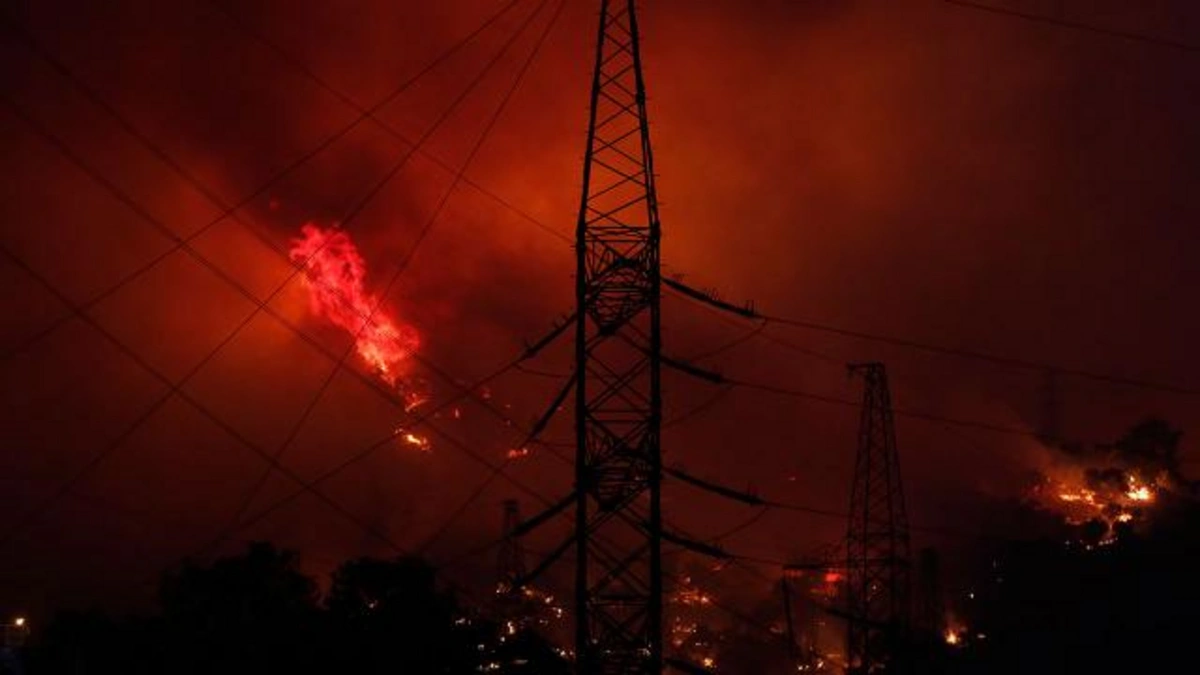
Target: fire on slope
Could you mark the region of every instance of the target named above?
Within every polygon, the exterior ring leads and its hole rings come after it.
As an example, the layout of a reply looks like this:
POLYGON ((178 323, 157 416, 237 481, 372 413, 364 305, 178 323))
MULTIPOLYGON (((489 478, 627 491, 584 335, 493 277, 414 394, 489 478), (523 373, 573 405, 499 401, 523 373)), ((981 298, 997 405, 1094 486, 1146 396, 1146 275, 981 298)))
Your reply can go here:
MULTIPOLYGON (((398 320, 383 306, 384 298, 377 297, 366 290, 367 267, 364 259, 348 234, 336 226, 321 228, 312 222, 301 226, 300 236, 293 240, 289 255, 292 260, 304 267, 311 312, 352 336, 357 355, 386 384, 397 391, 402 400, 406 412, 411 412, 426 400, 425 393, 408 378, 412 357, 420 345, 420 337, 414 328, 398 320)), ((396 433, 402 445, 428 451, 429 440, 399 427, 396 433)))
POLYGON ((1117 442, 1094 444, 1068 443, 1047 438, 1041 447, 1051 453, 1051 469, 1043 471, 1028 495, 1033 503, 1040 508, 1061 514, 1068 524, 1084 526, 1081 542, 1088 546, 1113 544, 1122 531, 1143 529, 1156 512, 1169 510, 1181 500, 1194 500, 1200 493, 1200 483, 1188 480, 1181 472, 1179 454, 1182 433, 1164 420, 1152 417, 1135 424, 1117 442))
POLYGON ((1137 471, 1113 466, 1099 468, 1075 468, 1059 471, 1057 476, 1045 476, 1033 489, 1031 495, 1041 507, 1060 513, 1070 525, 1083 525, 1093 522, 1102 524, 1105 528, 1097 543, 1106 544, 1115 540, 1120 525, 1136 526, 1146 520, 1166 485, 1167 477, 1164 473, 1146 477, 1137 471))
POLYGON ((1185 479, 1179 471, 1178 449, 1181 433, 1162 420, 1149 419, 1136 425, 1115 443, 1090 445, 1058 443, 1048 443, 1042 447, 1052 452, 1051 469, 1043 471, 1028 495, 1039 508, 1061 514, 1068 524, 1084 526, 1081 542, 1087 545, 1107 545, 1115 542, 1121 531, 1143 528, 1156 511, 1166 508, 1167 504, 1194 491, 1195 485, 1185 479))
POLYGON ((690 576, 685 575, 680 580, 678 587, 667 596, 668 628, 668 638, 676 653, 707 670, 715 670, 717 666, 717 655, 720 633, 710 626, 711 620, 710 614, 715 600, 713 595, 695 583, 690 576))

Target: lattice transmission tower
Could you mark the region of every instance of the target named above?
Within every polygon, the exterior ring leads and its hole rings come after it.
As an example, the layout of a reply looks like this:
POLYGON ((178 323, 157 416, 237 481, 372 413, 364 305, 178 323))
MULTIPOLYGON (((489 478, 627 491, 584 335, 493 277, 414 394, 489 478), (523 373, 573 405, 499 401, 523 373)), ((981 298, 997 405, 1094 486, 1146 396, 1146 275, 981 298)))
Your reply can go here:
POLYGON ((503 507, 502 536, 497 558, 497 593, 504 596, 517 596, 520 590, 517 586, 526 574, 523 546, 515 532, 521 521, 518 501, 514 499, 504 500, 503 507))
POLYGON ((575 603, 577 671, 585 675, 659 673, 663 666, 660 483, 661 479, 660 432, 661 418, 660 231, 634 0, 602 0, 583 177, 583 191, 577 227, 576 404, 576 582, 575 603))
POLYGON ((910 618, 910 553, 909 534, 896 445, 893 414, 885 366, 879 362, 850 366, 851 374, 861 374, 865 380, 847 540, 847 672, 856 675, 905 672, 906 657, 910 618))

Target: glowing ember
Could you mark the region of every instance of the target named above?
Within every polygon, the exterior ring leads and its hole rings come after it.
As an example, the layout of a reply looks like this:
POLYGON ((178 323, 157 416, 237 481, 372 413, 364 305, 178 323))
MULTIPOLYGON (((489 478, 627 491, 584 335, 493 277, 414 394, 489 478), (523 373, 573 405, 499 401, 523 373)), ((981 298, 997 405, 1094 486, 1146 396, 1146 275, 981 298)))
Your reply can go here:
POLYGON ((716 635, 711 625, 711 613, 716 600, 714 596, 698 587, 688 575, 680 578, 681 585, 668 596, 669 627, 669 641, 683 656, 694 663, 703 664, 706 669, 716 669, 715 639, 716 635))
POLYGON ((530 585, 525 585, 515 589, 506 581, 501 581, 496 586, 495 593, 505 604, 507 613, 510 614, 510 624, 520 630, 538 626, 545 627, 563 618, 566 611, 556 603, 554 596, 530 585))
POLYGON ((711 596, 699 589, 694 587, 680 589, 675 595, 674 602, 687 606, 702 606, 709 605, 712 601, 711 596))
POLYGON ((402 428, 398 428, 395 432, 397 439, 404 445, 423 452, 428 452, 431 447, 431 443, 427 437, 422 436, 406 431, 402 428))
POLYGON ((528 448, 518 448, 516 449, 510 449, 506 455, 507 459, 512 460, 523 458, 528 456, 530 452, 528 448))
POLYGON ((304 265, 306 285, 309 291, 311 311, 354 337, 357 355, 390 386, 396 387, 407 369, 409 360, 421 343, 417 332, 410 326, 400 323, 379 306, 381 300, 365 291, 366 263, 347 233, 335 227, 324 229, 310 223, 302 226, 300 238, 294 240, 289 254, 292 260, 304 265))

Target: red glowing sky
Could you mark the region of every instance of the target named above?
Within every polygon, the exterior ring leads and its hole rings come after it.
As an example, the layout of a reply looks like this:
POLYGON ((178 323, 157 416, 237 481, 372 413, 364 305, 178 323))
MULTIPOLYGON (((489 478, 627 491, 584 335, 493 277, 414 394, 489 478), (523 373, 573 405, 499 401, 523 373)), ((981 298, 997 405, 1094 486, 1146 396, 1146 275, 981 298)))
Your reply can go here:
MULTIPOLYGON (((643 32, 668 271, 775 314, 1186 386, 1199 379, 1196 235, 1200 68, 1195 53, 986 14, 930 0, 896 2, 674 0, 644 3, 643 32)), ((370 106, 501 5, 498 1, 321 3, 268 0, 230 5, 238 21, 270 38, 287 57, 256 42, 226 14, 203 1, 97 3, 57 0, 18 5, 17 18, 44 48, 220 199, 235 203, 358 114, 295 67, 301 63, 358 106, 370 106)), ((458 184, 388 301, 422 335, 420 376, 438 401, 505 362, 572 308, 571 234, 577 208, 594 3, 571 2, 466 176, 537 219, 537 225, 468 184, 458 184)), ((90 310, 92 318, 171 380, 252 443, 274 453, 330 373, 327 351, 344 352, 347 334, 313 318, 302 279, 295 280, 208 362, 200 362, 255 306, 220 275, 261 301, 290 274, 285 249, 303 223, 341 220, 406 151, 396 138, 371 123, 361 125, 239 212, 196 239, 194 257, 177 252, 90 310)), ((0 112, 4 174, 0 242, 74 303, 86 302, 170 247, 172 242, 76 167, 23 117, 46 129, 176 236, 189 236, 221 211, 6 27, 0 45, 6 104, 0 112)), ((8 542, 0 577, 17 603, 53 605, 119 596, 219 533, 262 471, 264 461, 175 395, 49 510, 8 542)), ((163 396, 164 386, 85 323, 74 319, 3 362, 3 531, 16 526, 163 396)), ((833 511, 845 508, 853 454, 854 410, 736 390, 665 436, 666 461, 732 485, 833 511)), ((453 180, 434 160, 460 166, 533 41, 532 31, 347 227, 365 254, 368 291, 380 291, 453 180)), ((769 327, 765 334, 842 360, 887 360, 899 407, 1026 428, 1038 421, 1041 375, 796 329, 769 327)), ((426 541, 490 471, 427 429, 433 452, 379 451, 326 484, 327 494, 408 548, 426 541)), ((978 495, 1006 495, 1035 460, 1031 439, 901 419, 898 432, 913 520, 968 528, 978 495)), ((337 374, 281 458, 299 477, 314 478, 394 429, 397 412, 358 376, 337 374)), ((1186 430, 1190 453, 1199 416, 1192 398, 1067 379, 1062 386, 1065 427, 1084 439, 1109 439, 1148 413, 1161 414, 1186 430)), ((389 550, 305 495, 238 535, 300 547, 317 566, 349 555, 389 550)), ((702 363, 737 376, 843 398, 858 394, 839 366, 757 338, 702 363)), ((383 109, 379 116, 410 139, 420 136, 516 25, 511 16, 383 109)), ((67 311, 29 272, 6 258, 0 343, 6 355, 67 311)), ((840 522, 774 513, 728 544, 749 553, 783 559, 838 537, 840 522)), ((1195 42, 1200 14, 1184 0, 1145 7, 1109 0, 1087 7, 1085 21, 1195 42)), ((705 352, 752 329, 670 296, 664 300, 667 350, 682 357, 705 352)), ((501 461, 522 434, 476 401, 438 418, 439 428, 490 461, 501 461)), ((447 559, 496 534, 504 497, 535 500, 501 478, 428 551, 447 559)), ((555 378, 512 371, 488 386, 491 406, 526 427, 557 391, 555 378)), ((751 515, 672 486, 665 507, 682 528, 711 537, 751 515)), ((569 489, 570 472, 547 451, 536 451, 510 470, 515 479, 550 498, 569 489)), ((712 396, 708 386, 674 374, 666 382, 668 420, 712 396)), ((256 512, 293 490, 291 480, 273 473, 249 509, 256 512)), ((570 368, 564 344, 530 367, 559 374, 570 368)), ((570 435, 561 421, 547 432, 552 441, 570 435)), ((532 544, 548 550, 561 530, 532 544)))

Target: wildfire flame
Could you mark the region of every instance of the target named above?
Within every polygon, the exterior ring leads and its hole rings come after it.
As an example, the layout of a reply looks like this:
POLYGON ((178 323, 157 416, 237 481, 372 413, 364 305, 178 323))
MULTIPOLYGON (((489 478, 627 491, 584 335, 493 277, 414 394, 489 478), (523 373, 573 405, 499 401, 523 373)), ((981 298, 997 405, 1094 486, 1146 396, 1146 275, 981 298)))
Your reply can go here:
POLYGON ((1070 472, 1056 478, 1045 477, 1041 484, 1034 488, 1033 494, 1043 507, 1060 512, 1068 524, 1081 525, 1091 521, 1098 521, 1107 525, 1107 531, 1098 543, 1109 544, 1116 540, 1116 524, 1132 524, 1141 520, 1156 501, 1161 485, 1161 478, 1146 482, 1137 472, 1110 468, 1102 471, 1070 472))
POLYGON ((381 300, 365 290, 367 272, 366 263, 348 234, 336 227, 325 228, 309 223, 302 226, 300 238, 293 239, 290 258, 305 266, 305 282, 309 292, 310 306, 313 313, 345 331, 353 337, 357 354, 388 386, 397 387, 408 366, 411 357, 420 346, 419 334, 410 326, 399 322, 380 306, 381 300))
MULTIPOLYGON (((305 267, 304 283, 309 293, 310 308, 313 313, 352 336, 357 355, 376 375, 401 396, 404 412, 410 413, 429 399, 428 395, 411 381, 405 381, 411 358, 420 345, 420 337, 414 328, 398 320, 382 307, 382 299, 369 293, 365 286, 367 270, 365 261, 349 234, 335 226, 323 229, 312 223, 301 226, 300 237, 292 240, 289 258, 305 267)), ((394 432, 400 444, 427 453, 432 445, 428 439, 398 427, 394 432)))

